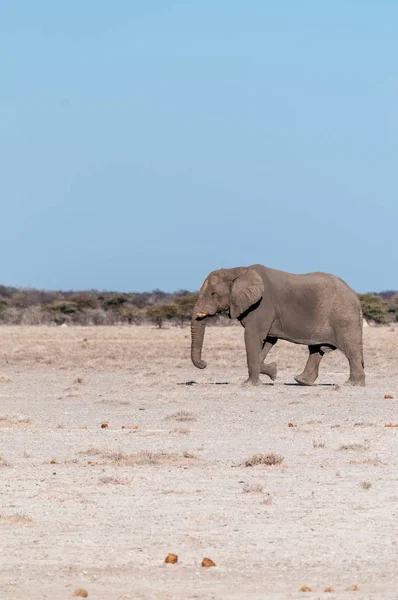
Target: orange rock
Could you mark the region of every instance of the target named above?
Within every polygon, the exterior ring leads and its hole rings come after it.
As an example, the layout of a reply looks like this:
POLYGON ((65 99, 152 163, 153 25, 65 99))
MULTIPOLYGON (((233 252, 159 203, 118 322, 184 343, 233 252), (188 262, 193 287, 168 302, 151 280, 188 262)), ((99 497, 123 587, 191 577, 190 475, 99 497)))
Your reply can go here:
POLYGON ((393 399, 393 396, 390 394, 385 394, 384 398, 387 399, 393 399))
POLYGON ((334 589, 332 587, 328 587, 324 589, 324 592, 327 593, 334 592, 334 589))
POLYGON ((88 593, 85 589, 81 588, 77 589, 76 589, 73 595, 75 597, 79 597, 86 598, 88 597, 88 593))
POLYGON ((202 562, 201 565, 203 567, 213 567, 217 565, 209 558, 207 558, 205 557, 202 562))
POLYGON ((171 553, 167 555, 164 562, 168 564, 174 564, 178 562, 178 555, 171 553))
POLYGON ((297 427, 297 425, 293 423, 288 423, 288 427, 297 427))
POLYGON ((310 587, 306 586, 302 586, 299 590, 299 591, 304 592, 312 592, 312 589, 310 587))
POLYGON ((346 588, 346 591, 359 591, 359 587, 357 585, 353 584, 353 585, 346 588))
POLYGON ((101 428, 106 429, 104 428, 108 428, 109 424, 106 422, 105 422, 101 424, 101 428))
POLYGON ((398 424, 395 424, 391 422, 386 424, 385 423, 385 427, 398 427, 398 424))

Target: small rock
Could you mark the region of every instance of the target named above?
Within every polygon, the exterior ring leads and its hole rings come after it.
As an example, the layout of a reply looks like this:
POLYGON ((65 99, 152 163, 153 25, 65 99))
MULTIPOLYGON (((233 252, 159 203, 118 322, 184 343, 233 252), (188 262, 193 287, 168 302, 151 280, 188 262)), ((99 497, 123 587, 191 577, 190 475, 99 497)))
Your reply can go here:
POLYGON ((109 427, 109 426, 108 422, 105 422, 101 424, 101 428, 104 429, 109 427))
POLYGON ((201 565, 202 567, 206 567, 206 568, 210 567, 214 567, 217 565, 209 558, 205 557, 202 562, 201 565))
POLYGON ((73 595, 73 597, 78 597, 87 598, 88 596, 88 591, 82 588, 78 588, 80 589, 76 589, 73 595))
POLYGON ((306 586, 302 586, 299 590, 301 592, 312 592, 312 589, 310 587, 306 586))
POLYGON ((176 564, 178 561, 178 555, 171 553, 167 555, 164 562, 167 564, 176 564))

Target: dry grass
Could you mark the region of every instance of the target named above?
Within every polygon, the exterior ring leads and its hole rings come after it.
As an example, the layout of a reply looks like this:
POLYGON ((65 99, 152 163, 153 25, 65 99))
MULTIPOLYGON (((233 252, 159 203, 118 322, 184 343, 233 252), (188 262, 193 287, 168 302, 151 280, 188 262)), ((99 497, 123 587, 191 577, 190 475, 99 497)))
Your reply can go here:
POLYGON ((194 453, 187 451, 185 451, 182 453, 184 458, 191 459, 197 458, 196 457, 196 455, 194 453))
POLYGON ((257 454, 253 455, 245 461, 244 466, 247 467, 251 467, 260 465, 271 466, 278 465, 282 463, 285 457, 273 452, 271 453, 257 454))
POLYGON ((10 416, 6 416, 4 417, 0 417, 0 428, 20 428, 24 429, 30 427, 31 423, 30 419, 26 418, 22 418, 10 416))
POLYGON ((168 420, 175 420, 181 422, 188 422, 197 421, 197 417, 193 414, 184 410, 181 410, 165 418, 168 420))
POLYGON ((313 447, 314 449, 321 448, 325 448, 325 442, 322 440, 313 440, 313 447))
POLYGON ((124 479, 114 476, 104 476, 99 479, 99 483, 107 485, 130 485, 132 480, 124 479))
POLYGON ((243 488, 243 493, 252 494, 262 494, 264 490, 263 486, 260 484, 252 484, 246 483, 243 488))
POLYGON ((187 428, 176 428, 172 430, 171 429, 170 433, 178 435, 189 435, 191 432, 191 430, 187 428))
POLYGON ((363 481, 360 483, 360 487, 365 490, 369 490, 372 486, 371 482, 367 481, 363 481))
POLYGON ((350 460, 348 464, 355 465, 378 466, 385 466, 386 464, 376 457, 377 458, 369 458, 361 460, 350 460))
POLYGON ((340 448, 340 451, 362 451, 366 450, 370 447, 367 443, 363 444, 357 443, 351 443, 347 444, 343 444, 340 448))
POLYGON ((196 458, 193 454, 186 452, 181 454, 161 452, 154 452, 143 450, 136 453, 127 454, 121 451, 109 451, 98 448, 92 447, 79 453, 79 455, 96 458, 95 464, 100 465, 125 466, 148 466, 171 465, 177 465, 182 463, 186 459, 190 459, 196 458))
POLYGON ((16 514, 14 515, 0 515, 0 522, 4 522, 17 525, 27 525, 32 524, 33 520, 23 514, 16 514))

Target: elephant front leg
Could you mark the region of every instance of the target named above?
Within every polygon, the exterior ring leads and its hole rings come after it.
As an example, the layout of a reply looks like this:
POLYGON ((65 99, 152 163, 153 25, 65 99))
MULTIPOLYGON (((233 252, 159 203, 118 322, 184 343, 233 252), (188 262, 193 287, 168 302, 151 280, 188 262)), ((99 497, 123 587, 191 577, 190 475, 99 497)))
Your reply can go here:
POLYGON ((264 361, 269 352, 275 344, 277 342, 277 338, 267 337, 264 343, 264 345, 260 353, 260 373, 269 376, 272 381, 276 380, 277 374, 277 366, 276 362, 269 363, 265 364, 264 361))
POLYGON ((324 352, 320 346, 312 345, 314 346, 309 346, 309 356, 304 370, 301 374, 294 377, 295 380, 300 384, 309 386, 314 384, 319 374, 319 366, 323 356, 324 352))
POLYGON ((260 377, 259 377, 261 369, 261 352, 262 340, 259 332, 254 329, 246 327, 244 335, 246 349, 247 363, 249 377, 244 383, 244 385, 252 385, 254 386, 261 385, 260 377))

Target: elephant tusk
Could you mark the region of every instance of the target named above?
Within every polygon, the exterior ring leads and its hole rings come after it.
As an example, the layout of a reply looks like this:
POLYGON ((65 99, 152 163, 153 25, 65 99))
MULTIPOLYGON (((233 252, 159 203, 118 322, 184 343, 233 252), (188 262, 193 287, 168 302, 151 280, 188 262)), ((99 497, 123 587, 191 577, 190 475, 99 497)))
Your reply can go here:
POLYGON ((208 313, 204 312, 200 312, 202 313, 197 313, 197 318, 203 318, 208 316, 208 313))

